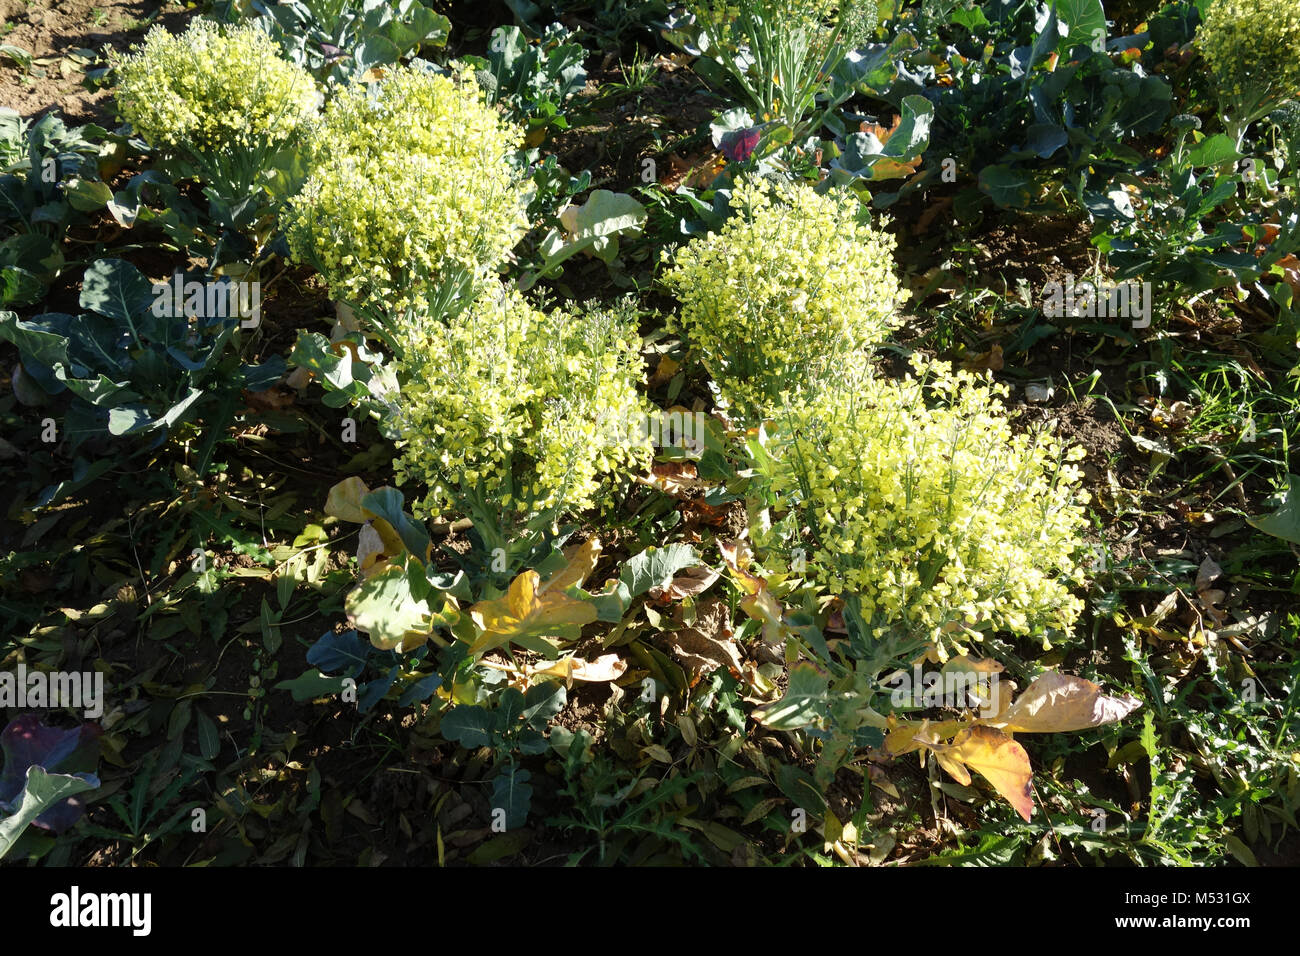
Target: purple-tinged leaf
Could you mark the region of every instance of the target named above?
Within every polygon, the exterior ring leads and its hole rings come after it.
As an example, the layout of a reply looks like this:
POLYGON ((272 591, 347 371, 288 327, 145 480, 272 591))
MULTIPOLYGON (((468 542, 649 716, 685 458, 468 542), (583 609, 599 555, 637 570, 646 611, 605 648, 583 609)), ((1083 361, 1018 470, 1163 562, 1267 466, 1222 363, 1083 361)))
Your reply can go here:
MULTIPOLYGON (((80 775, 94 773, 99 757, 99 741, 102 731, 96 724, 83 724, 77 728, 67 729, 46 726, 37 714, 26 714, 12 721, 0 735, 0 749, 4 756, 3 769, 0 773, 0 811, 14 812, 20 804, 30 767, 40 767, 48 774, 80 775)), ((38 826, 60 832, 72 826, 84 812, 84 803, 78 796, 72 796, 45 810, 34 822, 38 826)))
POLYGON ((720 145, 721 151, 728 160, 734 162, 743 162, 751 156, 758 144, 761 136, 761 131, 759 127, 752 127, 747 129, 728 132, 722 138, 720 145))

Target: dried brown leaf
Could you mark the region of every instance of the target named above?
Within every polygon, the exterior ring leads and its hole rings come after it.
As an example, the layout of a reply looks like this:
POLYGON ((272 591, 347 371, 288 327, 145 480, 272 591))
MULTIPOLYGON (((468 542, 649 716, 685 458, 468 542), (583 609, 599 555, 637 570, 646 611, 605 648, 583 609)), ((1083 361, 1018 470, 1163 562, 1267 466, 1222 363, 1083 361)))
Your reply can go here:
POLYGON ((1104 695, 1100 686, 1084 679, 1049 670, 1033 681, 1013 704, 999 718, 980 722, 1013 733, 1049 733, 1085 730, 1122 719, 1140 706, 1140 701, 1130 695, 1115 697, 1104 695))

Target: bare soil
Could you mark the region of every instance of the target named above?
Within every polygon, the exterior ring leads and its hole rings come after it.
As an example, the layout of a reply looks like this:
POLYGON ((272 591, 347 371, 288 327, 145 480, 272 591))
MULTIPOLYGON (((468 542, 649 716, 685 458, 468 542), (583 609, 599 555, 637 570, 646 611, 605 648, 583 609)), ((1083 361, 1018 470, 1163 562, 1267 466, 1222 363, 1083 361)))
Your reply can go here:
POLYGON ((157 22, 176 32, 195 13, 175 3, 160 3, 156 0, 0 0, 0 42, 24 49, 33 56, 30 68, 8 56, 0 61, 0 106, 12 108, 30 120, 56 107, 67 121, 77 124, 92 122, 109 127, 115 126, 109 93, 103 89, 88 89, 83 85, 87 70, 106 65, 103 61, 109 49, 123 52, 143 39, 149 28, 157 22))

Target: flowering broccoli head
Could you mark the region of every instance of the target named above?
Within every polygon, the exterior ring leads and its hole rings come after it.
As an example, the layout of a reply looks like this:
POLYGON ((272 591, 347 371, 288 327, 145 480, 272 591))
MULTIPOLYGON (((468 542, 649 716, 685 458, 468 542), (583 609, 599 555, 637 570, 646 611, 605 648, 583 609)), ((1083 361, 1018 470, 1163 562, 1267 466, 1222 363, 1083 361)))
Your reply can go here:
POLYGON ((341 92, 326 109, 313 138, 314 167, 306 185, 290 206, 285 233, 294 258, 315 265, 335 297, 377 312, 396 313, 414 307, 447 278, 464 273, 479 280, 501 264, 527 228, 523 183, 506 158, 521 142, 523 133, 508 126, 484 100, 472 78, 446 76, 406 67, 391 70, 378 85, 358 84, 341 92))
POLYGON ((833 594, 856 596, 864 619, 881 635, 894 629, 946 643, 985 631, 1046 635, 1048 629, 1070 628, 1083 607, 1069 586, 1080 581, 1086 495, 1079 490, 1081 449, 1065 449, 1049 434, 1014 431, 999 398, 1006 388, 979 383, 971 373, 926 366, 918 357, 913 363, 916 373, 898 381, 872 375, 861 362, 821 390, 798 397, 775 417, 771 441, 770 492, 788 508, 757 540, 780 549, 802 547, 809 577, 833 594))
POLYGON ((485 291, 469 311, 448 323, 408 321, 402 332, 402 402, 398 421, 401 455, 397 465, 398 479, 426 484, 428 493, 417 507, 422 514, 473 513, 475 505, 491 501, 525 521, 540 513, 556 514, 593 507, 605 480, 632 467, 646 467, 650 445, 632 429, 611 429, 609 423, 643 421, 648 410, 637 388, 644 378, 635 321, 623 311, 543 312, 533 307, 519 292, 497 290, 485 291))
POLYGON ((702 355, 702 360, 719 389, 741 417, 758 417, 787 391, 882 340, 900 322, 894 311, 901 291, 892 267, 893 238, 859 219, 859 200, 845 194, 821 196, 806 186, 771 184, 755 179, 737 186, 730 201, 734 214, 719 231, 688 243, 665 278, 682 303, 678 327, 702 355))
POLYGON ((278 47, 267 34, 251 26, 225 26, 199 18, 184 33, 174 35, 156 25, 132 53, 112 58, 117 78, 117 104, 123 116, 150 145, 204 155, 234 148, 256 149, 288 140, 307 129, 317 112, 320 96, 311 74, 282 58, 278 47))
POLYGON ((1215 0, 1207 12, 1198 32, 1198 42, 1214 77, 1216 88, 1221 96, 1237 102, 1267 104, 1296 97, 1300 91, 1300 6, 1294 0, 1215 0))

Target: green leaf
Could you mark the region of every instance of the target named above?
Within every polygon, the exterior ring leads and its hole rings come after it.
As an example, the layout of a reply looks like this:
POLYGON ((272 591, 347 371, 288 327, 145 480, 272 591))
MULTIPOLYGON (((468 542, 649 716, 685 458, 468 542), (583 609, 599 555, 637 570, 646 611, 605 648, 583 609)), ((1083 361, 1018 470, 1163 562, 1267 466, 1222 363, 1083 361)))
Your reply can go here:
POLYGON ((516 854, 526 847, 533 837, 532 830, 518 829, 511 832, 502 834, 484 842, 474 849, 465 859, 470 865, 486 865, 516 854))
POLYGON ((700 564, 699 556, 689 544, 671 544, 661 548, 651 547, 627 561, 620 573, 620 581, 628 590, 632 597, 640 596, 654 587, 666 584, 680 570, 700 564))
POLYGON ((1242 153, 1236 151, 1236 145, 1226 133, 1220 133, 1215 137, 1202 140, 1194 146, 1187 153, 1187 162, 1194 166, 1216 166, 1222 163, 1234 163, 1242 158, 1242 153))
POLYGON ((389 38, 405 52, 421 45, 434 46, 444 46, 449 35, 451 27, 450 21, 445 17, 418 3, 410 9, 410 23, 394 20, 388 27, 389 38))
MULTIPOLYGON (((11 311, 0 312, 0 338, 12 343, 26 359, 45 367, 68 364, 67 348, 68 340, 66 336, 50 329, 49 325, 37 324, 39 320, 24 321, 11 311)), ((60 317, 56 314, 42 318, 57 321, 60 317)))
POLYGON ((1106 15, 1100 0, 1057 0, 1055 5, 1057 21, 1063 27, 1062 36, 1057 46, 1057 50, 1063 57, 1075 46, 1080 44, 1091 45, 1099 35, 1103 43, 1107 35, 1106 15))
POLYGON ((490 745, 494 732, 499 731, 499 721, 496 714, 479 705, 457 705, 443 715, 440 726, 440 733, 446 739, 469 749, 490 745))
POLYGON ((686 816, 678 821, 681 825, 690 827, 703 833, 707 839, 723 852, 730 854, 738 847, 748 842, 745 837, 733 830, 719 823, 711 821, 702 821, 686 816))
MULTIPOLYGON (((584 205, 568 209, 560 216, 565 225, 565 231, 552 230, 543 240, 540 246, 544 261, 540 271, 520 280, 520 286, 524 291, 544 275, 551 274, 559 265, 577 253, 589 248, 596 252, 606 250, 617 234, 639 230, 647 218, 645 207, 631 195, 598 189, 593 191, 584 205)), ((606 262, 613 254, 607 254, 606 262)))
POLYGON ((512 763, 507 763, 493 779, 492 786, 491 802, 493 810, 505 810, 505 827, 512 830, 522 827, 527 821, 533 789, 529 781, 531 776, 529 771, 518 767, 512 763))
POLYGON ((976 846, 943 853, 917 861, 917 865, 958 866, 1016 866, 1023 856, 1023 838, 1016 836, 1006 836, 990 834, 984 836, 976 846))
POLYGON ((934 117, 934 106, 924 96, 910 95, 902 99, 899 124, 883 141, 873 132, 857 132, 847 138, 844 154, 831 162, 833 168, 870 179, 897 178, 912 172, 906 165, 917 159, 928 146, 930 130, 934 117), (879 163, 883 170, 873 173, 873 168, 879 163))
POLYGON ((374 66, 392 64, 397 62, 401 55, 397 46, 390 40, 381 36, 372 35, 365 38, 353 51, 353 58, 356 69, 363 72, 374 66))
POLYGON ((45 285, 36 275, 25 269, 11 265, 0 266, 0 304, 22 306, 31 304, 40 300, 45 294, 45 285))
MULTIPOLYGON (((1155 76, 1142 77, 1135 92, 1126 100, 1123 108, 1110 127, 1117 138, 1133 135, 1144 135, 1158 132, 1171 111, 1173 96, 1171 87, 1163 78, 1155 76)), ((1118 157, 1123 147, 1112 147, 1112 152, 1118 157)))
MULTIPOLYGON (((330 389, 347 391, 349 397, 362 394, 363 390, 354 388, 354 376, 351 350, 344 348, 341 354, 336 354, 329 340, 321 334, 300 330, 296 343, 290 357, 291 364, 311 371, 330 389)), ((361 363, 357 368, 358 372, 369 371, 369 367, 361 363)))
POLYGON ((169 429, 186 418, 197 401, 205 394, 203 390, 191 387, 183 398, 173 405, 162 415, 153 418, 147 407, 132 404, 116 407, 110 410, 108 431, 115 436, 129 434, 147 433, 161 428, 169 429))
POLYGON ((620 621, 633 600, 649 591, 653 587, 664 585, 679 570, 700 564, 700 558, 691 546, 683 544, 672 544, 662 548, 651 547, 627 561, 620 572, 619 580, 611 587, 594 598, 598 612, 598 620, 616 623, 620 621))
POLYGON ((563 684, 555 681, 545 681, 530 686, 523 696, 523 708, 519 715, 525 723, 538 729, 544 729, 551 719, 563 709, 567 700, 567 693, 563 684))
POLYGON ((419 678, 404 689, 397 702, 399 707, 404 707, 423 702, 429 699, 443 682, 441 675, 435 673, 419 678))
POLYGON ((776 783, 781 792, 797 806, 815 815, 824 812, 826 808, 824 788, 819 788, 812 776, 802 769, 783 763, 778 766, 776 774, 776 783))
POLYGON ((964 27, 973 33, 977 28, 989 25, 989 22, 980 6, 976 5, 968 9, 959 4, 950 16, 950 22, 964 27))
POLYGON ((466 863, 472 866, 482 866, 496 862, 521 851, 533 838, 533 830, 515 830, 478 844, 470 855, 464 858, 466 863))
POLYGON ((73 209, 83 212, 92 212, 104 207, 113 199, 113 193, 109 186, 100 181, 77 178, 72 180, 65 185, 64 192, 69 204, 73 209))
POLYGON ((197 727, 200 751, 200 755, 207 760, 214 760, 220 752, 220 738, 215 722, 202 711, 197 711, 197 727))
POLYGON ((380 702, 386 696, 396 680, 400 672, 400 665, 393 665, 386 673, 359 686, 357 700, 357 708, 360 713, 366 713, 380 702))
POLYGON ((290 680, 283 680, 274 685, 274 689, 289 690, 296 703, 339 694, 343 689, 346 678, 328 676, 315 669, 309 669, 298 677, 290 680))
POLYGON ((1031 198, 1030 188, 1033 182, 1029 176, 1007 165, 995 164, 982 169, 979 176, 979 188, 992 199, 995 204, 1004 208, 1023 208, 1029 205, 1031 198))
POLYGON ((1027 59, 1021 69, 1012 59, 1012 78, 1023 78, 1022 87, 1027 89, 1031 72, 1036 64, 1047 57, 1055 48, 1052 44, 1061 42, 1060 37, 1059 21, 1056 11, 1056 4, 1052 4, 1045 22, 1028 51, 1027 59))
POLYGON ((101 259, 91 264, 86 270, 79 302, 82 307, 131 325, 137 316, 151 307, 154 301, 153 285, 132 264, 118 259, 101 259))
POLYGON ((28 769, 21 801, 16 812, 0 821, 0 859, 6 855, 31 822, 52 806, 76 794, 98 788, 100 784, 96 776, 89 774, 48 774, 42 767, 34 765, 28 769))
POLYGON ((1025 149, 1044 159, 1048 159, 1060 149, 1068 144, 1069 138, 1065 129, 1057 124, 1036 123, 1030 126, 1026 132, 1025 149))
POLYGON ((1288 489, 1278 497, 1278 508, 1273 514, 1257 518, 1248 518, 1247 523, 1265 533, 1296 544, 1300 544, 1300 476, 1288 475, 1288 489))
POLYGON ((264 647, 273 656, 279 649, 282 643, 282 637, 278 624, 279 616, 273 612, 266 599, 262 598, 260 612, 260 624, 264 647))
POLYGON ((822 718, 827 710, 828 679, 817 667, 805 661, 790 668, 788 686, 785 694, 779 701, 762 707, 754 713, 755 718, 765 726, 778 730, 794 730, 816 725, 822 718))
POLYGON ((1258 861, 1253 853, 1240 838, 1233 834, 1227 834, 1225 838, 1225 846, 1235 859, 1243 865, 1249 867, 1259 867, 1258 861))
POLYGON ((898 126, 884 144, 883 155, 900 161, 910 160, 920 155, 928 145, 930 128, 934 115, 934 105, 923 96, 910 95, 903 98, 901 105, 901 118, 898 126))
MULTIPOLYGON (((31 69, 33 61, 33 56, 32 52, 23 47, 8 43, 0 43, 0 58, 8 58, 19 64, 25 72, 31 69)), ((0 856, 4 855, 0 851, 0 856)))
POLYGON ((424 643, 431 632, 432 611, 427 600, 414 598, 407 570, 402 566, 390 565, 378 573, 366 578, 346 596, 345 609, 351 625, 359 631, 366 633, 375 647, 385 650, 397 649, 410 650, 424 643))
POLYGON ((61 368, 56 371, 56 377, 63 381, 67 388, 79 397, 92 404, 111 408, 137 402, 143 397, 131 389, 127 382, 115 382, 105 375, 100 374, 92 378, 78 379, 66 377, 65 371, 61 368))
POLYGON ((0 265, 17 268, 46 283, 53 281, 64 266, 65 260, 61 246, 47 235, 37 232, 12 235, 0 244, 0 265))

